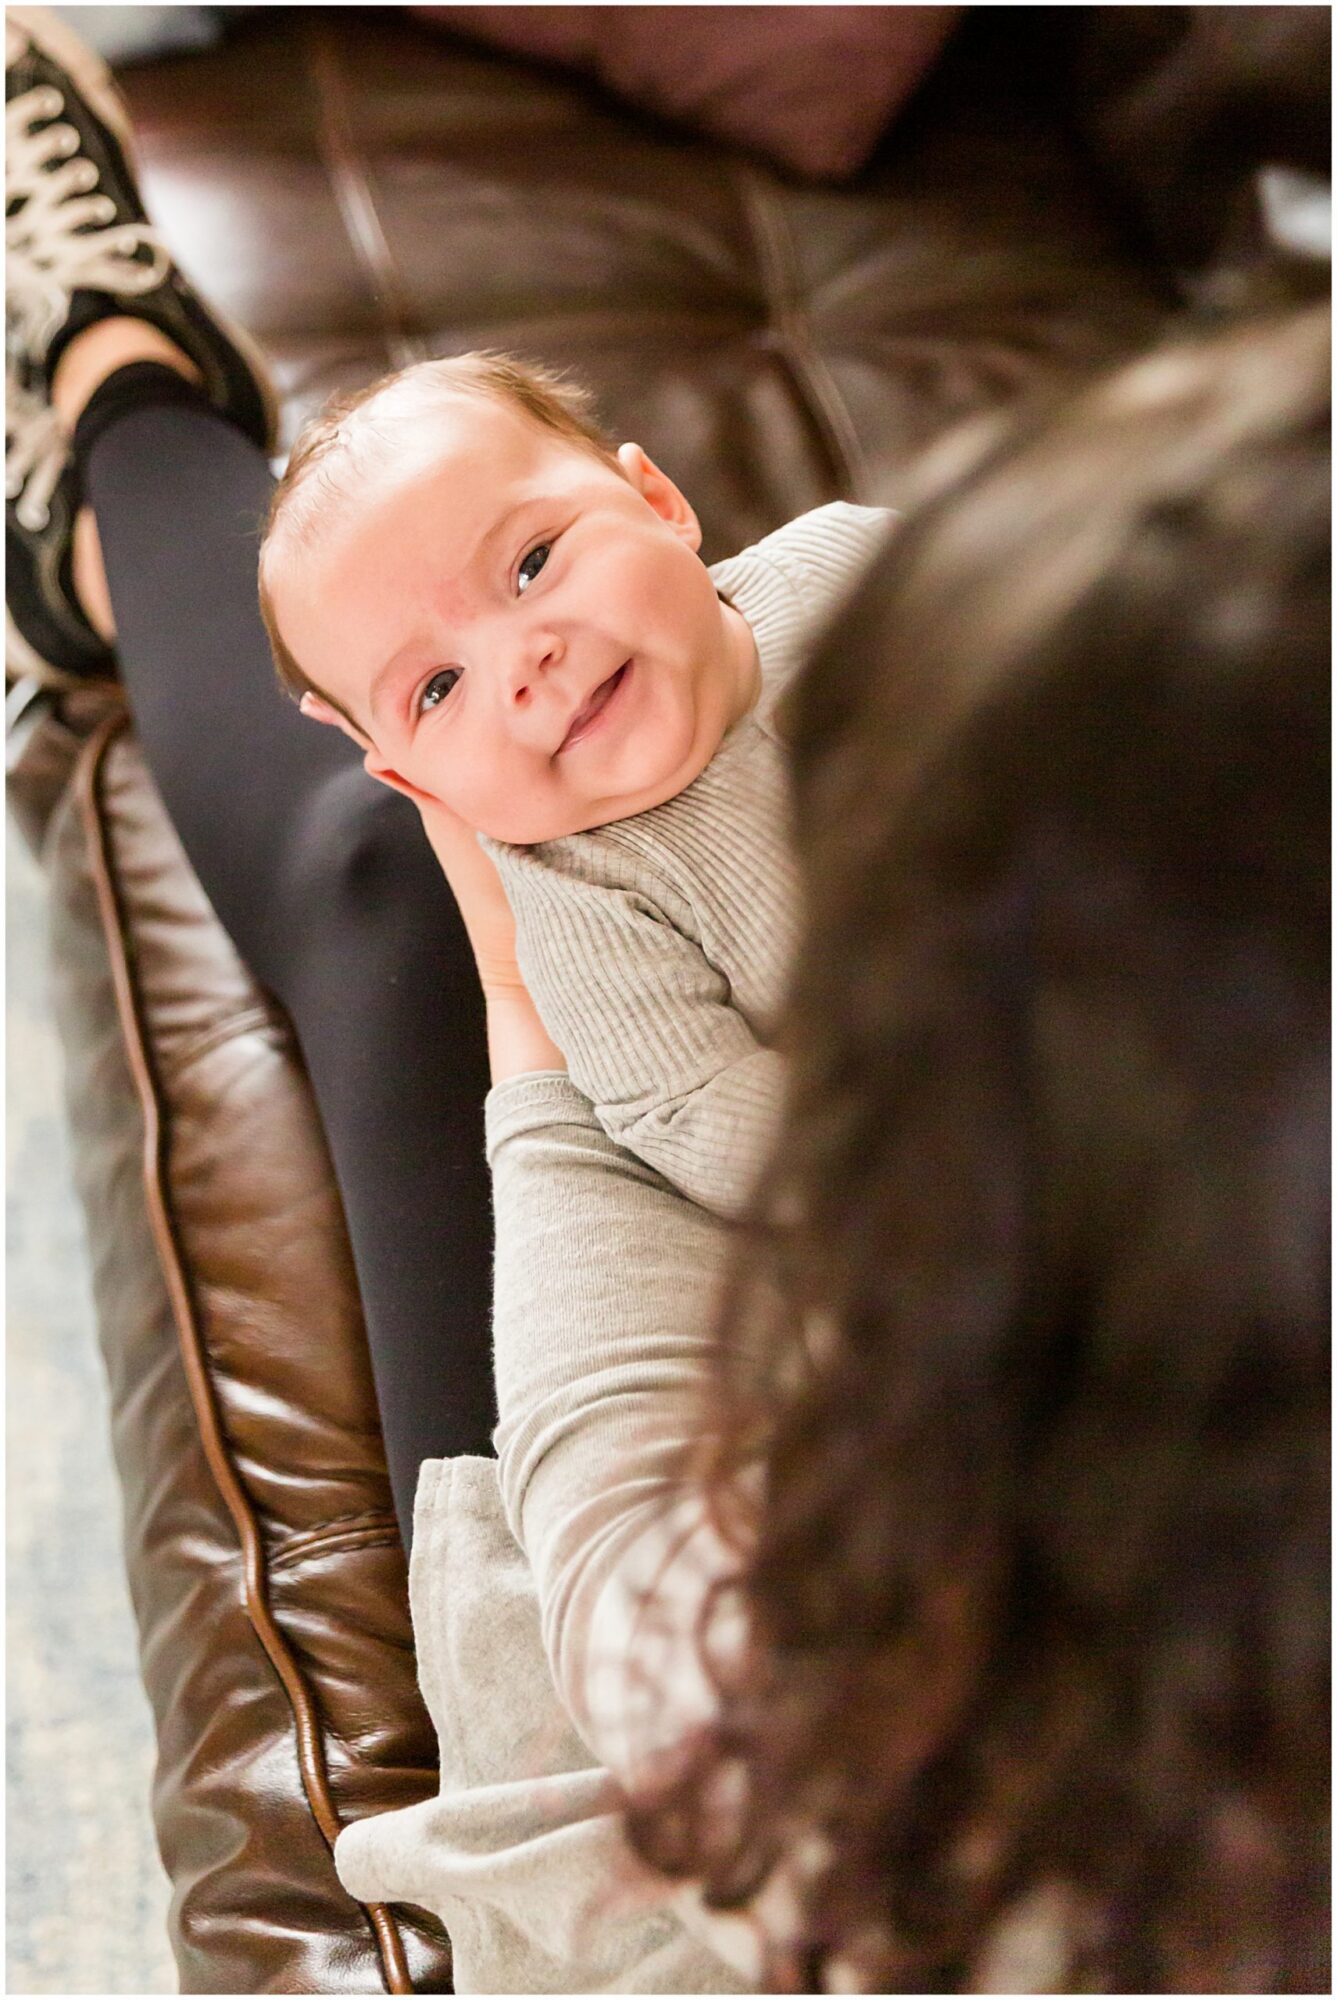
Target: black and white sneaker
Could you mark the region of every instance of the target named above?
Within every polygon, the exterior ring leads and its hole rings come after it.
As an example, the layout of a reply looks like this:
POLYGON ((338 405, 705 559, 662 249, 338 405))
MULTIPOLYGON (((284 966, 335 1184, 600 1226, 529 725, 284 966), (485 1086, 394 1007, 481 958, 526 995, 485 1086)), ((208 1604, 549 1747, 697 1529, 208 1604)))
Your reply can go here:
POLYGON ((6 14, 6 424, 7 671, 61 684, 114 672, 113 656, 87 625, 72 594, 70 537, 77 500, 64 432, 50 409, 49 384, 58 358, 72 337, 101 317, 128 314, 160 328, 197 366, 207 399, 268 451, 273 450, 277 405, 262 358, 247 337, 205 304, 178 271, 143 209, 131 162, 128 120, 107 68, 66 25, 42 8, 10 7, 6 14))

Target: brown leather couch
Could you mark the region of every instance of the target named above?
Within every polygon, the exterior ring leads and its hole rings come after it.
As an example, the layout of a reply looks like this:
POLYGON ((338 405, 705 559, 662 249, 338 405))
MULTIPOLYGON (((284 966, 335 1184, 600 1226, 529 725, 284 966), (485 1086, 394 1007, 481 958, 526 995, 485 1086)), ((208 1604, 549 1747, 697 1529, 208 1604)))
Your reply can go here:
MULTIPOLYGON (((221 49, 125 74, 151 206, 188 270, 268 346, 287 399, 287 432, 329 393, 418 355, 489 344, 579 368, 618 434, 640 440, 695 500, 712 561, 802 510, 839 495, 894 504, 921 448, 959 417, 1101 365, 1148 342, 1194 300, 1238 297, 1251 167, 1268 158, 1325 156, 1327 83, 1317 9, 973 9, 932 76, 853 185, 815 188, 751 158, 629 114, 586 86, 431 33, 390 9, 253 9, 221 49), (1267 74, 1202 33, 1201 19, 1240 11, 1279 32, 1267 74)), ((314 1106, 285 1021, 240 965, 179 851, 114 688, 27 706, 11 740, 11 807, 46 863, 53 909, 54 981, 123 1494, 126 1560, 160 1749, 153 1801, 183 1991, 238 1992, 450 1991, 449 1941, 422 1911, 358 1907, 336 1881, 329 1848, 340 1824, 434 1790, 434 1737, 416 1689, 403 1557, 390 1500, 350 1253, 314 1106)))

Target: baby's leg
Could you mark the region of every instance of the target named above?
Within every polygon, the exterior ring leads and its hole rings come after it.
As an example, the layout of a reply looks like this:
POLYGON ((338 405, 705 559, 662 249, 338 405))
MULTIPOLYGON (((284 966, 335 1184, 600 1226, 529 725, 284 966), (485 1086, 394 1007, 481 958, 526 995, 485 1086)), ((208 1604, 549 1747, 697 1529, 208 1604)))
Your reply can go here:
POLYGON ((302 1047, 338 1177, 358 1273, 397 1509, 407 1543, 418 1467, 423 1457, 488 1451, 493 1409, 490 1357, 491 1222, 481 1117, 488 1076, 482 1007, 469 946, 452 899, 409 804, 365 776, 355 749, 334 731, 306 723, 277 688, 256 597, 257 540, 273 482, 261 448, 207 406, 131 399, 117 409, 113 375, 87 414, 100 420, 78 436, 85 495, 96 519, 128 697, 154 778, 205 890, 247 964, 286 1006, 302 1047))

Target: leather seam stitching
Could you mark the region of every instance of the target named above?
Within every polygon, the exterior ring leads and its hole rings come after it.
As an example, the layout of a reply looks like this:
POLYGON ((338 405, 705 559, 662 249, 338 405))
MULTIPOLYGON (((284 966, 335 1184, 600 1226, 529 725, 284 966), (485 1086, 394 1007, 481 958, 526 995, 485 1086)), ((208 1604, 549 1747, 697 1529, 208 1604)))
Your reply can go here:
POLYGON ((758 259, 767 306, 766 343, 790 375, 800 401, 818 433, 840 492, 857 500, 867 496, 866 462, 844 399, 811 337, 801 308, 791 237, 759 169, 741 161, 738 168, 744 205, 758 259))
POLYGON ((393 1523, 397 1519, 392 1508, 377 1507, 359 1510, 353 1513, 329 1517, 314 1529, 297 1531, 281 1545, 285 1549, 313 1534, 323 1533, 332 1529, 347 1529, 355 1526, 393 1523))
MULTIPOLYGON (((144 1125, 141 1163, 150 1227, 167 1290, 190 1395, 207 1463, 241 1542, 244 1605, 253 1630, 287 1694, 294 1719, 299 1774, 313 1818, 331 1850, 343 1826, 331 1797, 314 1698, 269 1608, 263 1545, 253 1507, 233 1467, 203 1352, 203 1344, 167 1200, 163 1164, 165 1141, 157 1084, 148 1055, 112 869, 107 832, 100 814, 102 773, 108 750, 127 725, 127 717, 113 715, 95 732, 76 769, 77 798, 89 850, 96 902, 111 971, 118 1018, 144 1125)), ((412 1993, 403 1946, 384 1905, 365 1904, 391 1992, 412 1993)))
POLYGON ((391 1542, 398 1539, 398 1530, 394 1517, 379 1510, 375 1515, 337 1519, 293 1537, 272 1550, 269 1557, 270 1572, 293 1564, 312 1552, 323 1552, 330 1546, 373 1536, 391 1542))
POLYGON ((269 1559, 269 1572, 271 1577, 276 1573, 285 1573, 300 1566, 305 1559, 313 1555, 348 1552, 357 1549, 380 1546, 394 1547, 398 1540, 398 1534, 386 1528, 349 1531, 323 1540, 312 1538, 298 1550, 285 1550, 269 1559))

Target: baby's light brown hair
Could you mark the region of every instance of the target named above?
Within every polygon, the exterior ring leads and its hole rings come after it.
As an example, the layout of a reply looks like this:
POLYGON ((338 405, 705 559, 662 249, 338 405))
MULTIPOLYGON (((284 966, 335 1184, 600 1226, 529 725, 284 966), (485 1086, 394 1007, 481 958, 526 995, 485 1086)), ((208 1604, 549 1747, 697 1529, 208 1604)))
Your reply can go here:
POLYGON ((259 555, 259 602, 280 683, 295 701, 307 693, 317 694, 357 727, 362 726, 307 673, 290 652, 277 623, 269 571, 277 538, 308 542, 324 513, 351 498, 372 453, 394 448, 396 419, 427 403, 463 393, 495 400, 620 471, 612 439, 598 422, 590 390, 556 371, 495 352, 480 350, 457 356, 426 360, 391 373, 352 393, 332 398, 301 432, 269 505, 259 555))

